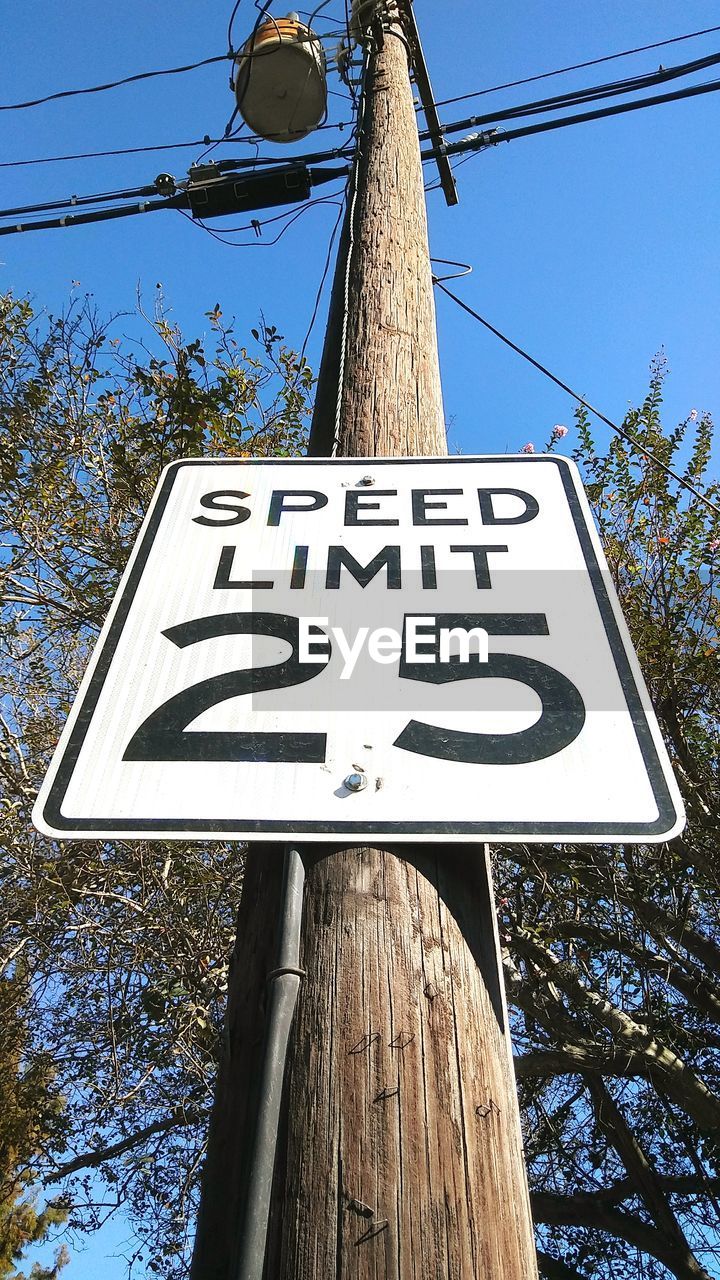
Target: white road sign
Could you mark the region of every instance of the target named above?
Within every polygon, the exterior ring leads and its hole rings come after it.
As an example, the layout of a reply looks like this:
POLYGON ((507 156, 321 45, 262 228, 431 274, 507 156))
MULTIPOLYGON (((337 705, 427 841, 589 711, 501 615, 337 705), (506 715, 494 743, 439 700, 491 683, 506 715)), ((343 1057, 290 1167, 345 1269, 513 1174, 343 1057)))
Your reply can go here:
POLYGON ((401 460, 187 460, 165 470, 36 805, 34 819, 41 832, 60 838, 226 838, 355 841, 660 841, 677 833, 685 823, 681 803, 575 467, 555 455, 401 460))

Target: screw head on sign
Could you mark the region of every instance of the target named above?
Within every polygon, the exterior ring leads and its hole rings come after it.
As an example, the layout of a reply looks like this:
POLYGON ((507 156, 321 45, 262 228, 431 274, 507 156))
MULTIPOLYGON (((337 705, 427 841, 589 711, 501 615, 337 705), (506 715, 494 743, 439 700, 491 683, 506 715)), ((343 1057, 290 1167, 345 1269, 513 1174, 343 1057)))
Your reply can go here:
POLYGON ((363 773, 359 772, 353 772, 344 779, 344 785, 350 792, 358 792, 364 790, 368 784, 367 776, 363 773))
POLYGON ((374 478, 370 475, 366 475, 361 478, 359 483, 364 486, 372 486, 375 482, 374 478))

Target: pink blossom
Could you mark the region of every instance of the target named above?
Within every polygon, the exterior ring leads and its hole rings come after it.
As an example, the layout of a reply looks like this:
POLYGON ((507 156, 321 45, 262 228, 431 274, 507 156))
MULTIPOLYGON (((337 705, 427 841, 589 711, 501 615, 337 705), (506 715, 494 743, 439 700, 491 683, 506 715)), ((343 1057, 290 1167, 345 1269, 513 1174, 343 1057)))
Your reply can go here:
POLYGON ((519 451, 524 454, 535 454, 535 447, 533 443, 529 442, 522 447, 523 448, 519 451))
POLYGON ((557 440, 565 437, 568 433, 568 428, 561 424, 557 424, 553 427, 552 434, 552 439, 557 440))
POLYGON ((693 408, 690 412, 689 417, 690 421, 695 422, 698 417, 698 413, 697 409, 693 408))
POLYGON ((716 551, 720 546, 720 538, 716 538, 709 541, 708 546, 708 550, 712 552, 716 551))

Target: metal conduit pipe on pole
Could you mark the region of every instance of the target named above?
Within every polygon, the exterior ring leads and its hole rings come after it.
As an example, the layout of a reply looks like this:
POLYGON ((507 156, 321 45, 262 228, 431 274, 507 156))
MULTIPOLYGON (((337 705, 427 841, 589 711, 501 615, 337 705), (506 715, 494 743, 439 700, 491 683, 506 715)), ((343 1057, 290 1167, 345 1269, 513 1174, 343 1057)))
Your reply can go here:
POLYGON ((287 848, 285 852, 277 967, 267 975, 268 995, 268 1017, 262 1064, 260 1071, 259 1106, 252 1142, 236 1273, 237 1280, 262 1280, 266 1249, 267 1230, 278 1133, 278 1127, 288 1044, 298 994, 304 972, 299 966, 299 957, 305 872, 302 860, 296 848, 287 848))

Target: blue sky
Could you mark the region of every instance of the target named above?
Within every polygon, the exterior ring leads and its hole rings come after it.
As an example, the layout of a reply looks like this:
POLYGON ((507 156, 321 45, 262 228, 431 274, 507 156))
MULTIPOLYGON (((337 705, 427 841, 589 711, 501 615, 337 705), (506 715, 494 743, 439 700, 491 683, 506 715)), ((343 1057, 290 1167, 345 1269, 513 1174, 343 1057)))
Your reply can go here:
MULTIPOLYGON (((453 285, 469 303, 615 419, 643 395, 651 356, 664 345, 671 369, 666 409, 671 423, 694 407, 717 410, 720 394, 717 228, 720 96, 710 95, 507 145, 471 159, 457 170, 461 205, 449 210, 437 190, 429 195, 432 252, 473 264, 473 277, 453 285)), ((228 248, 177 214, 165 213, 105 225, 5 238, 0 243, 0 287, 32 292, 39 303, 55 311, 67 300, 73 279, 107 312, 133 309, 138 283, 149 304, 159 281, 178 321, 191 332, 204 327, 203 313, 218 302, 247 335, 260 310, 295 344, 304 339, 336 210, 323 206, 308 211, 275 248, 228 248)), ((518 7, 489 0, 480 8, 464 0, 442 5, 417 0, 416 10, 437 99, 444 98, 716 24, 717 8, 699 0, 614 1, 594 7, 561 0, 551 7, 532 0, 518 7)), ((75 0, 59 7, 39 0, 5 16, 4 103, 224 52, 229 5, 180 0, 172 6, 131 0, 115 9, 75 0)), ((194 73, 14 113, 0 113, 1 149, 6 159, 192 139, 221 132, 233 106, 224 63, 194 73)), ((565 396, 440 295, 438 315, 446 406, 453 445, 465 452, 514 450, 530 439, 540 447, 553 423, 569 421, 571 409, 565 396)), ((181 177, 194 152, 177 152, 0 171, 0 206, 145 184, 163 169, 181 177)), ((441 110, 446 120, 699 57, 720 48, 720 33, 441 110)), ((251 30, 256 10, 245 0, 235 27, 236 44, 251 30)), ((323 326, 323 309, 308 354, 317 365, 323 326)), ((333 119, 350 119, 346 102, 332 98, 333 119)), ((344 135, 325 132, 310 144, 325 147, 344 135)), ((339 3, 325 11, 333 18, 343 13, 339 3)), ((249 154, 238 143, 224 154, 249 154)), ((291 148, 265 148, 285 158, 291 148)))
MULTIPOLYGON (((437 190, 428 196, 432 253, 473 264, 473 276, 451 285, 465 300, 616 420, 645 394, 649 361, 664 346, 670 368, 665 419, 671 425, 694 408, 720 411, 720 283, 717 251, 720 95, 711 95, 514 143, 472 158, 458 169, 460 205, 450 210, 437 190)), ((4 238, 0 243, 0 288, 33 295, 38 305, 57 313, 74 289, 92 294, 102 313, 132 311, 138 286, 150 307, 157 283, 188 336, 206 328, 203 313, 218 303, 246 341, 261 309, 291 343, 300 346, 309 323, 336 209, 322 206, 307 211, 275 247, 229 248, 176 214, 166 213, 95 226, 4 238)), ((560 0, 554 4, 416 0, 416 11, 436 97, 442 99, 707 27, 719 22, 717 6, 703 0, 610 0, 600 7, 560 0)), ((128 0, 114 8, 85 0, 9 7, 4 16, 2 104, 224 53, 230 4, 128 0)), ((220 134, 232 108, 226 64, 19 112, 0 112, 0 159, 7 161, 72 152, 173 142, 220 134)), ((513 452, 530 440, 540 449, 555 422, 571 424, 572 406, 567 397, 441 296, 437 300, 445 400, 452 446, 464 452, 513 452)), ((181 177, 195 154, 190 151, 0 170, 0 207, 144 184, 164 170, 181 177)), ((720 50, 720 33, 440 110, 445 121, 703 56, 720 50)), ((83 1280, 101 1265, 105 1280, 120 1280, 125 1267, 113 1254, 127 1229, 118 1228, 67 1268, 69 1280, 83 1280)), ((257 15, 250 0, 242 0, 235 30, 236 45, 249 33, 257 15)), ((335 145, 348 131, 319 134, 298 150, 335 145)), ((307 355, 317 367, 325 315, 324 304, 307 355)), ((331 120, 349 121, 349 103, 333 96, 331 120)), ((215 154, 252 154, 239 142, 215 154)), ((341 20, 343 7, 337 0, 325 13, 341 20)), ((283 159, 292 148, 263 148, 283 159)))

